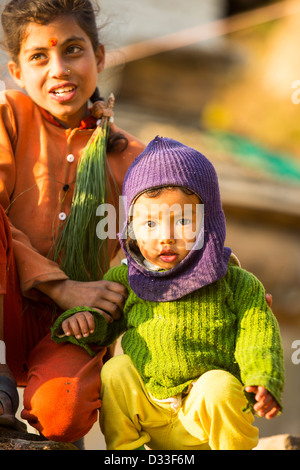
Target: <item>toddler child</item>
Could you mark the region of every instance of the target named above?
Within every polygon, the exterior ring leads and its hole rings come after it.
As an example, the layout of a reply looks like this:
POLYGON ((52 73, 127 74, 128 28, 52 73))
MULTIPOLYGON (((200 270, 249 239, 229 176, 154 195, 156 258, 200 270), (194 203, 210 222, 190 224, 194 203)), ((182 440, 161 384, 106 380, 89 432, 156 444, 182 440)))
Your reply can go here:
POLYGON ((266 302, 264 288, 255 276, 241 268, 230 249, 224 246, 226 227, 221 202, 217 176, 214 167, 201 153, 172 139, 156 137, 131 165, 124 180, 123 193, 126 211, 126 220, 120 239, 128 263, 110 269, 104 278, 124 285, 129 293, 122 318, 107 323, 101 314, 83 307, 80 312, 67 311, 57 321, 53 328, 53 337, 57 342, 70 340, 89 349, 89 341, 108 346, 121 334, 124 354, 111 358, 102 369, 100 424, 109 450, 130 450, 142 448, 146 444, 152 449, 181 449, 245 450, 254 448, 258 441, 258 430, 253 424, 253 411, 268 418, 274 417, 281 408, 281 395, 284 379, 282 346, 277 322, 266 302))

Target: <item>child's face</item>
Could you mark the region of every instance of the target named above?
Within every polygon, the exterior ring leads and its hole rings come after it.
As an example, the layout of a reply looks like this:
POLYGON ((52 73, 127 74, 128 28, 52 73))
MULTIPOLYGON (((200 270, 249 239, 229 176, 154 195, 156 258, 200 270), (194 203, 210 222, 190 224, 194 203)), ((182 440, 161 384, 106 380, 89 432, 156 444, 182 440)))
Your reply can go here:
POLYGON ((97 74, 102 71, 104 64, 104 50, 100 45, 96 53, 93 48, 90 39, 72 17, 62 17, 56 19, 48 25, 41 25, 33 23, 28 26, 25 37, 22 43, 19 56, 19 63, 9 62, 9 69, 17 84, 25 89, 34 102, 52 114, 64 127, 77 127, 82 119, 87 115, 87 102, 97 86, 97 74))
POLYGON ((197 195, 188 195, 178 188, 164 190, 158 197, 150 198, 142 194, 136 201, 133 208, 133 231, 139 248, 144 258, 163 269, 170 269, 174 267, 184 259, 192 248, 200 229, 202 218, 202 206, 197 195))

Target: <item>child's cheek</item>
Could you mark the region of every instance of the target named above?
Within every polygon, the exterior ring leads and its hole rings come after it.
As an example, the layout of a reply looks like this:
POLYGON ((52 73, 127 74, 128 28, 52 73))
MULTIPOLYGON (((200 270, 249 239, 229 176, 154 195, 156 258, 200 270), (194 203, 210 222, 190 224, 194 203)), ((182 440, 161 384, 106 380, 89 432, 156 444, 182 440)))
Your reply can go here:
POLYGON ((151 260, 152 259, 154 255, 154 251, 153 242, 141 240, 142 241, 138 241, 138 245, 141 252, 145 259, 151 260))

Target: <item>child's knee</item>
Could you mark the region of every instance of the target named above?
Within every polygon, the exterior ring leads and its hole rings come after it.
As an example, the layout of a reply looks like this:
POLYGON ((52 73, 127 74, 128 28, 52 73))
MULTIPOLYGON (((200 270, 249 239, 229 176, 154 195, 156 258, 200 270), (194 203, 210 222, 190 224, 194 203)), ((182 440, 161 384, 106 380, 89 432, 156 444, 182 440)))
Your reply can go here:
POLYGON ((227 403, 233 399, 234 401, 237 396, 241 397, 245 399, 241 382, 234 376, 230 373, 226 371, 222 370, 212 370, 203 374, 198 380, 194 386, 198 388, 201 394, 205 399, 206 403, 218 403, 219 405, 222 403, 227 403))

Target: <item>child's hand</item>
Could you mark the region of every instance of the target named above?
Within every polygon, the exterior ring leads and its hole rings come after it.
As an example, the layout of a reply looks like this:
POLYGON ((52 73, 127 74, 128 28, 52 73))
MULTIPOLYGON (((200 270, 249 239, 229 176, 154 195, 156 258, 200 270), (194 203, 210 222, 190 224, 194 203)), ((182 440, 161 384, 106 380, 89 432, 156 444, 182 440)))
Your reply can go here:
POLYGON ((265 387, 261 386, 249 386, 244 389, 250 393, 255 393, 255 398, 257 402, 253 407, 255 411, 257 411, 258 416, 263 417, 263 416, 267 419, 271 419, 276 416, 280 409, 278 404, 271 394, 265 387))
POLYGON ((68 318, 62 322, 62 329, 66 336, 74 335, 79 340, 82 336, 87 337, 94 332, 95 327, 93 314, 90 312, 83 311, 85 312, 78 312, 68 318))

